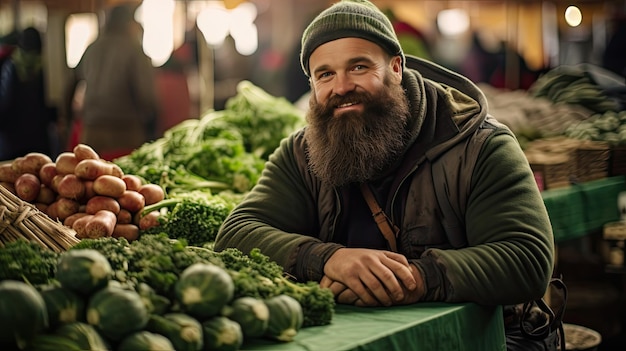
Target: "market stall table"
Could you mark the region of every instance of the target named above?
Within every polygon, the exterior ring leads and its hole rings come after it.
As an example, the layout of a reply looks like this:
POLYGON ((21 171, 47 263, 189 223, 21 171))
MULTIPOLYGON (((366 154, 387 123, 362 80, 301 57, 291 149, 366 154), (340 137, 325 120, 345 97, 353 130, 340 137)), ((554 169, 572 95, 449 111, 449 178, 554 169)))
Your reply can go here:
POLYGON ((541 192, 551 221, 556 242, 582 237, 594 231, 602 229, 603 225, 621 219, 617 201, 619 192, 626 191, 626 176, 616 176, 573 185, 567 187, 548 190, 541 192))
POLYGON ((342 305, 337 305, 331 325, 302 328, 291 343, 279 343, 262 340, 254 340, 243 345, 242 350, 289 351, 309 351, 370 350, 401 351, 466 350, 499 351, 506 350, 502 312, 501 307, 488 307, 470 303, 455 304, 437 303, 419 303, 414 305, 374 308, 367 308, 342 305))

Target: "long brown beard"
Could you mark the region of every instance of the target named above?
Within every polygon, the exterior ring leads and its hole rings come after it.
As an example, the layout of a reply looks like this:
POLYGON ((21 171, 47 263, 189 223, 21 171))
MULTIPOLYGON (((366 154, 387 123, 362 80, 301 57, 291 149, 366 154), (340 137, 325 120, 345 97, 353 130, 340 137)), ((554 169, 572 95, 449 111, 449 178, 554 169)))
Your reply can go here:
POLYGON ((385 80, 386 89, 381 89, 375 96, 365 92, 352 92, 344 96, 333 96, 324 104, 319 104, 312 94, 310 101, 310 108, 307 114, 308 127, 305 132, 305 137, 308 144, 309 165, 312 172, 323 181, 333 186, 339 186, 354 182, 362 182, 376 178, 383 173, 390 164, 394 162, 406 144, 406 125, 409 114, 408 102, 401 84, 390 84, 388 79, 385 80), (362 102, 365 108, 363 113, 349 112, 336 117, 333 116, 334 107, 346 102, 362 102))

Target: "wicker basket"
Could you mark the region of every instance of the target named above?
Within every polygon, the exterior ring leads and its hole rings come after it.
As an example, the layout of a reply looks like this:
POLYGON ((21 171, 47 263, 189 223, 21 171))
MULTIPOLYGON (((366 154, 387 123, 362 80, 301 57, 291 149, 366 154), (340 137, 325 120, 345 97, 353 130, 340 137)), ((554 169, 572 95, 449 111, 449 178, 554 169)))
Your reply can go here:
POLYGON ((626 145, 622 145, 618 146, 614 146, 611 150, 610 167, 609 173, 611 176, 626 175, 626 145))
POLYGON ((0 248, 6 244, 17 240, 24 239, 38 244, 42 247, 57 252, 61 252, 65 251, 80 241, 76 236, 74 230, 65 226, 57 220, 52 219, 31 204, 22 200, 0 184, 0 248))
POLYGON ((575 156, 576 154, 573 178, 578 182, 586 182, 605 178, 609 176, 609 166, 611 151, 609 144, 604 142, 594 141, 581 141, 576 149, 575 156))
POLYGON ((551 153, 538 150, 527 150, 525 153, 535 177, 538 186, 540 190, 559 188, 570 186, 570 177, 572 166, 572 159, 568 153, 551 153))

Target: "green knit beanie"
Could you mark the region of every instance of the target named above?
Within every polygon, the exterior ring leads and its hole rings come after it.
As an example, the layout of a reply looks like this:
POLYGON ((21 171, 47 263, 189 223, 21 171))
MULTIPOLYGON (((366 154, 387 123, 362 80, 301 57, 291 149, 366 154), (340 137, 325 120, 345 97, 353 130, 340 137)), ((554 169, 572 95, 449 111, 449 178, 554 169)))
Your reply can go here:
POLYGON ((368 40, 377 44, 392 56, 401 55, 404 67, 405 58, 392 24, 382 11, 369 1, 365 0, 342 0, 320 13, 309 25, 305 30, 302 37, 302 49, 300 55, 301 64, 305 74, 309 77, 309 58, 313 51, 322 44, 341 38, 354 37, 368 40))

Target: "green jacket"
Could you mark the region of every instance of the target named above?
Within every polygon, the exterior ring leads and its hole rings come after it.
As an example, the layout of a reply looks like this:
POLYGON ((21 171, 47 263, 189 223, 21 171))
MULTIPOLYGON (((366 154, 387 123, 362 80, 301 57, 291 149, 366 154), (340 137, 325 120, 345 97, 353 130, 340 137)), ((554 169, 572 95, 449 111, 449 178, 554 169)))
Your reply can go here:
MULTIPOLYGON (((403 85, 409 97, 413 117, 408 126, 412 139, 403 155, 382 179, 371 180, 370 184, 380 205, 400 229, 397 249, 422 271, 427 289, 425 300, 454 302, 471 301, 487 305, 520 303, 542 297, 552 273, 554 248, 552 231, 547 212, 527 160, 511 131, 488 116, 485 98, 478 88, 467 79, 432 63, 409 57, 403 76, 403 85), (440 206, 434 184, 442 185, 448 205, 440 206), (433 173, 433 165, 441 166, 445 172, 433 173)), ((325 261, 342 245, 335 242, 344 232, 356 228, 364 233, 379 231, 355 184, 337 189, 320 182, 308 169, 303 131, 298 131, 284 140, 269 160, 258 184, 225 221, 216 239, 215 250, 236 247, 245 252, 258 248, 300 281, 321 280, 325 261)))

